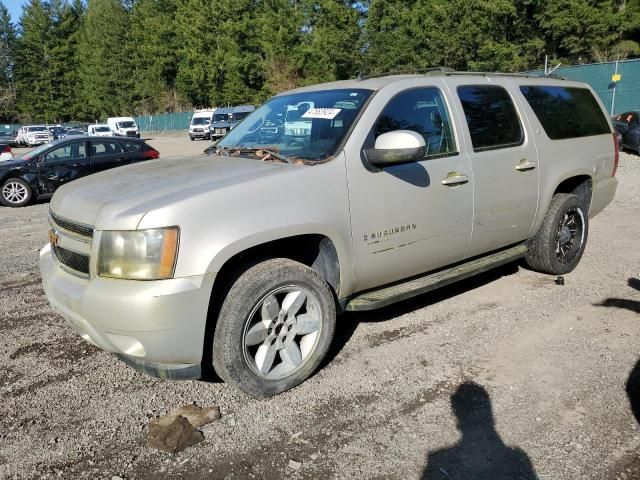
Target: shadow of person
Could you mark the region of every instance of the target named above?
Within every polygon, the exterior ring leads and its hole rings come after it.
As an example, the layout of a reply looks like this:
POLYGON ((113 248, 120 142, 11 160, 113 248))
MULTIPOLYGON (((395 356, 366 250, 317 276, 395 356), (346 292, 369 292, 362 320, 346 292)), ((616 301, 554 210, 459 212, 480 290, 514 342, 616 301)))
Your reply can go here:
MULTIPOLYGON (((640 313, 640 301, 633 300, 621 298, 608 298, 595 306, 612 307, 629 310, 636 313, 640 313)), ((629 278, 628 283, 629 287, 636 290, 640 290, 640 280, 635 278, 629 278)))
POLYGON ((520 449, 506 446, 495 429, 490 397, 483 387, 473 382, 464 382, 451 397, 451 407, 457 419, 457 427, 463 436, 455 445, 428 453, 427 464, 422 476, 422 480, 434 480, 438 479, 449 480, 533 480, 538 478, 526 453, 520 449))
POLYGON ((638 360, 629 375, 625 387, 631 410, 637 422, 640 424, 640 360, 638 360))

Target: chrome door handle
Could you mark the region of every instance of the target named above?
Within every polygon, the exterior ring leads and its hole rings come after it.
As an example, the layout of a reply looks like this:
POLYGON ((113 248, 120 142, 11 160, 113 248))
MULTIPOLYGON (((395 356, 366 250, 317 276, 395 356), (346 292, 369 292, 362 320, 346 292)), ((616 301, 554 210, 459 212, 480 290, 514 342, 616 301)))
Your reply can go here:
POLYGON ((536 163, 531 161, 527 161, 526 159, 522 159, 515 167, 516 170, 521 171, 526 171, 531 170, 536 168, 536 163))
POLYGON ((462 184, 469 182, 469 176, 455 172, 449 172, 445 178, 441 180, 441 184, 447 186, 454 186, 462 184))

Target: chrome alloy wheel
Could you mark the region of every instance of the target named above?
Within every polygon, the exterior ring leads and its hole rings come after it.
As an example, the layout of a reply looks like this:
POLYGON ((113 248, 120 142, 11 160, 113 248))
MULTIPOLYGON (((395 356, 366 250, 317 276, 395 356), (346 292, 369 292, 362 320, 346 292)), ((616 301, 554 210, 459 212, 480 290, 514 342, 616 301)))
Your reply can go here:
POLYGON ((289 376, 299 369, 311 355, 316 348, 322 326, 322 316, 319 299, 307 289, 297 286, 287 286, 275 289, 263 297, 252 310, 248 322, 246 322, 242 340, 245 359, 253 372, 262 378, 276 380, 289 376))
POLYGON ((24 201, 28 196, 28 191, 25 186, 18 182, 12 182, 10 181, 5 184, 2 189, 2 195, 5 200, 10 203, 14 204, 18 204, 24 201))
POLYGON ((572 208, 565 212, 560 221, 556 235, 555 244, 555 251, 558 261, 563 264, 567 264, 571 262, 577 253, 579 252, 584 240, 584 215, 581 208, 572 208))

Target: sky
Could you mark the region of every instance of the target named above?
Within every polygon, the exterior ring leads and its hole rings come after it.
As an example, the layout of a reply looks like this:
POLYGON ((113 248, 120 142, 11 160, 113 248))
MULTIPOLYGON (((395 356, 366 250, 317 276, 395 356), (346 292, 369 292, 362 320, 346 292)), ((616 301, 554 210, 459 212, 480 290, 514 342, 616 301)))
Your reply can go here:
POLYGON ((18 21, 22 12, 22 6, 25 0, 1 0, 9 11, 12 20, 15 24, 18 21))

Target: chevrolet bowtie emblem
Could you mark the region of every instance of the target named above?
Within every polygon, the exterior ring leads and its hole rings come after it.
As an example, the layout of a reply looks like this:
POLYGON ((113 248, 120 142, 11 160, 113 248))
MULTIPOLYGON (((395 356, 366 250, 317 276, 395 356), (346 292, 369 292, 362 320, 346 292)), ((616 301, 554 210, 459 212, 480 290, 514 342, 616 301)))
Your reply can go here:
POLYGON ((52 246, 56 246, 58 245, 59 237, 56 233, 55 230, 51 229, 53 230, 49 230, 48 235, 49 241, 52 246))

